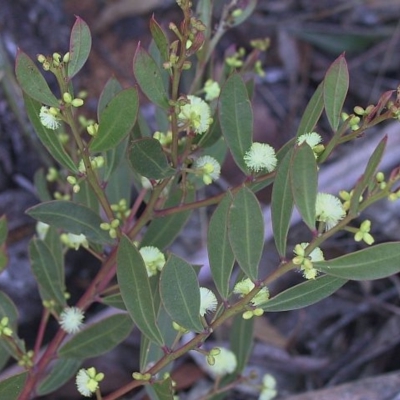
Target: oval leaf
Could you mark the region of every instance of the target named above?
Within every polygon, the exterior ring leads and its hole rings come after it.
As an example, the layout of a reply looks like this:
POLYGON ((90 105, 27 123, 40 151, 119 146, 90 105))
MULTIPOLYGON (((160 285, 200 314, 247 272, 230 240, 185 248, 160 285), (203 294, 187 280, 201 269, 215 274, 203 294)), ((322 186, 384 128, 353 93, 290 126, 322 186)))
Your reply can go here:
POLYGON ((143 334, 144 334, 152 341, 161 346, 164 344, 163 337, 156 322, 156 315, 153 296, 146 268, 143 259, 135 245, 134 246, 126 236, 122 236, 117 255, 117 276, 121 294, 127 309, 132 319, 143 334))
POLYGON ((325 109, 329 123, 334 131, 337 130, 341 120, 341 114, 343 106, 347 93, 349 85, 349 76, 347 64, 343 53, 332 63, 325 76, 323 86, 323 93, 325 109))
POLYGON ((84 20, 79 17, 76 17, 76 20, 71 31, 70 42, 69 50, 70 56, 68 64, 67 75, 69 79, 76 75, 81 69, 87 60, 90 53, 92 40, 90 31, 88 26, 84 20))
POLYGON ((151 34, 156 45, 160 53, 163 62, 167 61, 169 58, 169 43, 168 39, 166 35, 161 27, 155 19, 153 14, 151 19, 150 22, 150 28, 151 34))
POLYGON ((106 231, 100 230, 100 224, 103 222, 99 215, 87 207, 82 205, 67 201, 57 200, 56 201, 44 202, 28 209, 27 214, 36 219, 50 225, 64 230, 77 235, 81 234, 85 235, 87 239, 96 243, 105 244, 113 242, 106 231))
POLYGON ((231 350, 235 353, 237 360, 237 366, 235 370, 238 374, 241 374, 247 364, 253 345, 254 318, 248 320, 244 319, 242 315, 236 315, 233 321, 232 327, 230 332, 230 336, 231 350))
POLYGON ((309 280, 288 289, 275 296, 261 307, 264 310, 268 312, 275 312, 288 311, 303 308, 318 302, 334 293, 347 282, 347 279, 343 279, 327 275, 323 275, 313 280, 309 280))
POLYGON ((245 154, 250 148, 252 144, 253 126, 253 114, 246 86, 239 74, 236 73, 228 78, 222 89, 219 99, 219 119, 223 135, 235 161, 235 162, 244 173, 248 175, 249 171, 243 159, 245 154))
POLYGON ((29 247, 29 253, 31 261, 32 270, 38 283, 42 300, 49 301, 54 301, 62 308, 66 307, 66 302, 64 294, 65 292, 64 277, 61 273, 62 271, 56 267, 59 264, 57 258, 52 253, 49 247, 42 241, 33 238, 29 247))
POLYGON ((97 133, 90 143, 90 147, 91 151, 96 152, 108 150, 117 146, 130 132, 135 124, 138 112, 139 100, 137 90, 134 88, 129 88, 118 93, 107 105, 100 116, 98 132, 97 133))
POLYGON ((222 200, 214 212, 210 220, 208 232, 207 247, 210 267, 214 282, 219 292, 223 299, 227 299, 229 292, 229 283, 235 259, 229 240, 228 231, 228 219, 229 211, 232 199, 232 195, 228 192, 222 200))
POLYGON ((133 328, 132 319, 126 314, 121 314, 116 314, 104 319, 99 322, 92 325, 73 336, 73 338, 63 345, 58 352, 59 356, 66 358, 83 359, 98 356, 109 351, 124 340, 129 335, 133 328))
POLYGON ((58 108, 59 106, 59 101, 52 93, 46 81, 37 67, 27 54, 19 50, 16 59, 16 67, 15 71, 18 82, 24 92, 30 97, 42 104, 58 108))
POLYGON ((315 212, 318 180, 318 172, 316 160, 312 148, 307 144, 305 143, 299 146, 296 146, 292 157, 290 169, 290 180, 294 202, 298 210, 304 221, 311 230, 315 230, 315 226, 316 216, 315 212))
POLYGON ((292 151, 289 151, 285 156, 278 166, 272 191, 271 204, 271 210, 273 234, 275 242, 278 252, 281 257, 285 257, 286 251, 287 237, 294 204, 290 180, 286 178, 289 176, 289 171, 292 155, 292 151))
POLYGON ((82 360, 78 359, 59 359, 52 367, 50 372, 40 384, 36 393, 41 396, 51 393, 62 386, 70 380, 76 373, 82 362, 82 360))
POLYGON ((233 252, 240 267, 247 276, 254 281, 258 276, 258 267, 262 254, 264 243, 264 230, 263 215, 258 201, 254 194, 247 188, 243 186, 235 195, 230 207, 229 216, 229 222, 228 227, 229 237, 233 252))
POLYGON ((200 319, 200 292, 196 274, 192 266, 177 256, 171 255, 162 270, 160 280, 160 292, 163 304, 166 310, 174 322, 191 331, 200 332, 204 330, 203 326, 200 319))
POLYGON ((297 138, 302 135, 308 133, 312 132, 320 118, 324 108, 323 91, 323 83, 320 83, 310 100, 304 112, 299 125, 296 136, 297 138))
POLYGON ((380 142, 374 151, 369 160, 364 173, 362 177, 356 185, 352 194, 349 211, 350 214, 356 215, 358 211, 360 200, 359 202, 360 197, 369 184, 373 181, 373 176, 374 176, 383 156, 386 147, 387 141, 387 136, 385 136, 380 142))
POLYGON ((141 175, 153 180, 162 179, 174 175, 175 171, 169 164, 168 160, 159 141, 152 138, 145 138, 143 139, 135 140, 132 144, 129 157, 133 169, 141 175))
POLYGON ((45 147, 54 159, 67 169, 75 173, 79 173, 78 169, 69 155, 68 155, 54 130, 50 130, 41 124, 39 115, 40 113, 41 103, 24 93, 23 96, 26 110, 29 118, 40 140, 45 147))
POLYGON ((0 398, 10 400, 17 400, 24 387, 25 382, 27 378, 28 372, 23 373, 18 375, 15 375, 0 382, 0 398))
POLYGON ((169 103, 167 94, 164 85, 161 72, 154 60, 139 44, 135 53, 133 64, 133 73, 142 91, 151 102, 162 108, 169 109, 169 103))
POLYGON ((371 280, 384 278, 400 272, 400 242, 393 242, 380 244, 333 259, 314 263, 315 268, 324 272, 327 274, 349 280, 371 280))
POLYGON ((108 104, 117 94, 123 90, 122 86, 121 85, 117 79, 113 76, 106 82, 106 83, 99 98, 97 110, 97 117, 100 122, 101 115, 104 110, 108 104))

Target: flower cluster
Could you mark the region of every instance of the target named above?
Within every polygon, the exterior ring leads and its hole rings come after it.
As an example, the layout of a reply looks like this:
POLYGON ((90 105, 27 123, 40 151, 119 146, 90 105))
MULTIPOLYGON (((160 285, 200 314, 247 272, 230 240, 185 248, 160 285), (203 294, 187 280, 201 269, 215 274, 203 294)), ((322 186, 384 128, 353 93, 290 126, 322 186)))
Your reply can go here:
POLYGON ((179 123, 181 128, 186 129, 190 129, 197 134, 202 134, 206 132, 209 128, 212 121, 210 108, 208 104, 198 96, 188 95, 186 100, 190 101, 180 107, 180 112, 178 116, 179 123))
POLYGON ((84 234, 80 234, 78 235, 70 233, 64 233, 59 236, 61 237, 60 238, 61 242, 69 248, 73 249, 78 250, 81 246, 87 249, 89 246, 88 240, 84 234))
POLYGON ((265 374, 262 380, 262 386, 260 394, 258 400, 271 400, 276 397, 277 394, 276 385, 277 384, 275 378, 270 374, 265 374))
POLYGON ((215 311, 218 304, 217 299, 215 295, 212 291, 207 288, 203 287, 200 287, 200 315, 203 316, 208 312, 213 312, 215 311))
POLYGON ((45 127, 52 130, 55 130, 59 128, 61 124, 60 111, 56 108, 52 107, 42 106, 40 110, 39 117, 41 124, 45 127))
POLYGON ((215 181, 220 177, 221 167, 217 160, 210 156, 206 155, 197 159, 194 163, 193 167, 195 171, 201 175, 204 183, 208 185, 215 181))
POLYGON ((76 376, 76 383, 77 389, 81 395, 87 397, 91 397, 93 393, 95 393, 99 387, 99 383, 104 379, 104 373, 98 373, 94 367, 86 369, 80 369, 76 376))
POLYGON ((370 220, 366 220, 361 223, 359 230, 358 230, 355 234, 354 238, 356 242, 359 242, 363 240, 366 244, 371 245, 373 244, 375 240, 374 240, 373 236, 369 233, 371 228, 371 222, 370 220))
POLYGON ((159 271, 161 271, 165 264, 165 257, 163 253, 156 247, 152 246, 143 246, 139 251, 142 257, 146 267, 147 273, 149 277, 153 276, 159 271))
POLYGON ((330 229, 337 225, 339 221, 343 219, 346 215, 346 213, 340 200, 340 199, 330 194, 324 193, 318 193, 316 201, 316 220, 325 223, 326 230, 330 229))
POLYGON ((324 256, 322 251, 318 246, 307 256, 305 256, 305 250, 310 243, 300 243, 295 246, 294 251, 295 256, 293 259, 293 263, 300 266, 300 270, 304 272, 303 273, 304 278, 309 279, 315 279, 318 273, 318 272, 313 266, 312 262, 324 261, 324 256))
POLYGON ((224 376, 224 375, 232 373, 235 371, 237 364, 237 359, 235 354, 231 351, 225 348, 215 348, 210 351, 207 357, 207 365, 206 363, 207 368, 212 375, 216 377, 224 376))
POLYGON ((80 308, 76 307, 66 307, 61 313, 59 319, 59 323, 62 329, 66 332, 70 334, 74 334, 80 331, 83 324, 84 314, 80 308))
POLYGON ((297 142, 298 146, 304 143, 306 143, 312 148, 315 157, 318 157, 319 153, 320 155, 324 149, 324 146, 319 143, 323 142, 321 137, 318 133, 314 132, 310 132, 302 135, 298 137, 297 142))
POLYGON ((270 145, 263 143, 254 142, 244 156, 244 160, 247 167, 254 172, 258 172, 262 170, 266 170, 268 172, 272 172, 276 168, 277 162, 275 151, 270 145))

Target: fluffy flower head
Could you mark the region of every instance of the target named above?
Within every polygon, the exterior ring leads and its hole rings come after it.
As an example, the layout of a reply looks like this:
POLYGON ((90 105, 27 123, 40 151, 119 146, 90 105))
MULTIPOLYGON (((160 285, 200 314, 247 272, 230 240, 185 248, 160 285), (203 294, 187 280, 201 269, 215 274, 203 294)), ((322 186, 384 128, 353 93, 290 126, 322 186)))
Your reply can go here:
POLYGON ((236 356, 233 352, 225 348, 220 347, 218 354, 213 354, 212 359, 214 364, 206 363, 207 368, 213 376, 223 376, 231 373, 235 371, 237 365, 237 361, 236 356))
MULTIPOLYGON (((255 285, 249 278, 247 278, 237 283, 234 288, 234 293, 239 295, 241 297, 245 297, 250 291, 254 289, 255 285)), ((251 303, 252 305, 257 306, 268 301, 269 297, 269 292, 267 287, 263 287, 252 300, 251 303)))
POLYGON ((76 385, 78 390, 80 394, 86 397, 91 397, 93 393, 97 390, 99 386, 99 382, 104 378, 104 373, 98 373, 94 367, 87 369, 80 369, 76 376, 76 385))
POLYGON ((178 116, 179 122, 181 126, 188 127, 192 129, 196 134, 201 134, 206 132, 212 122, 210 108, 206 102, 199 97, 191 95, 188 95, 187 98, 190 102, 180 107, 180 112, 178 116))
POLYGON ((47 128, 53 130, 55 130, 59 128, 61 124, 60 120, 57 116, 58 114, 58 110, 53 107, 42 106, 40 110, 39 116, 41 124, 47 128))
POLYGON ((204 88, 205 96, 205 100, 207 101, 211 101, 219 97, 220 91, 220 87, 218 83, 218 82, 211 80, 213 79, 208 79, 205 83, 204 88))
POLYGON ((244 160, 247 167, 251 170, 258 172, 262 170, 268 170, 266 171, 271 172, 276 168, 277 162, 275 151, 270 145, 263 143, 254 142, 244 156, 244 160))
POLYGON ((61 312, 59 320, 59 324, 64 331, 71 334, 77 333, 81 328, 83 324, 84 314, 80 308, 76 307, 67 307, 61 312))
POLYGON ((202 175, 203 180, 206 185, 210 184, 219 178, 221 170, 221 167, 217 160, 210 156, 206 155, 197 159, 194 164, 194 169, 198 170, 202 175))
POLYGON ((302 135, 298 137, 297 142, 298 145, 300 145, 305 142, 312 148, 316 146, 321 143, 322 139, 320 135, 318 133, 314 132, 310 132, 302 135))
POLYGON ((159 271, 161 271, 165 264, 165 257, 163 253, 156 247, 152 246, 143 246, 139 251, 144 261, 147 271, 148 276, 150 277, 154 275, 159 271))
POLYGON ((60 238, 62 243, 66 245, 68 247, 73 249, 78 250, 80 246, 86 248, 90 247, 87 239, 85 235, 81 234, 80 235, 76 235, 71 233, 63 233, 65 234, 61 234, 60 238))
POLYGON ((218 304, 217 299, 213 292, 207 288, 203 287, 200 287, 200 315, 203 316, 208 312, 213 312, 216 310, 217 304, 218 304))
POLYGON ((341 202, 339 198, 330 194, 324 193, 318 193, 316 201, 316 220, 322 222, 326 223, 326 230, 330 229, 337 225, 339 221, 345 217, 346 213, 341 202))

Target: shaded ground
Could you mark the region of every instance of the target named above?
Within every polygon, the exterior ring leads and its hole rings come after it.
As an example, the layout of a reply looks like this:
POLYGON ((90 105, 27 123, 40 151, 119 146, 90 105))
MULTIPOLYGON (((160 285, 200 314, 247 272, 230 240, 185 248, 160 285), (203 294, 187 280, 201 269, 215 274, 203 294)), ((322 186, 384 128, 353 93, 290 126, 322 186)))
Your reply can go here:
MULTIPOLYGON (((400 82, 400 5, 397 0, 349 1, 276 0, 260 1, 257 11, 246 24, 226 35, 218 49, 217 57, 221 58, 232 42, 247 48, 250 38, 271 37, 272 45, 264 62, 266 77, 259 80, 255 100, 256 136, 271 143, 278 148, 294 135, 303 109, 330 64, 341 52, 346 51, 350 71, 349 112, 355 104, 363 106, 376 102, 383 91, 395 89, 400 82)), ((49 160, 39 148, 26 121, 18 91, 15 86, 6 56, 11 62, 18 46, 33 57, 38 53, 64 52, 68 47, 68 37, 75 15, 82 16, 94 30, 93 52, 78 84, 89 93, 86 111, 89 117, 96 111, 96 100, 108 78, 114 73, 125 86, 133 84, 132 57, 139 39, 145 46, 149 41, 148 20, 152 12, 137 1, 132 1, 120 12, 116 6, 124 1, 51 1, 6 0, 0 18, 1 39, 0 66, 0 213, 8 213, 11 231, 9 246, 14 255, 5 289, 16 296, 22 311, 23 335, 28 335, 36 325, 40 304, 32 282, 21 285, 20 278, 30 269, 26 254, 27 240, 33 232, 33 222, 23 216, 23 211, 36 201, 32 185, 34 171, 49 160)), ((258 320, 256 346, 250 365, 262 373, 271 372, 277 377, 281 398, 288 398, 292 394, 308 392, 308 396, 297 399, 394 399, 398 389, 398 374, 379 379, 380 374, 399 370, 400 314, 399 302, 400 280, 395 276, 389 279, 366 283, 350 283, 326 301, 303 310, 271 315, 258 320), (340 393, 329 388, 344 382, 361 380, 366 377, 379 377, 370 387, 363 383, 340 393), (312 393, 319 388, 327 389, 324 395, 312 393), (363 397, 365 387, 369 387, 369 393, 363 397)), ((132 338, 126 347, 112 355, 112 360, 100 361, 113 372, 116 387, 128 380, 137 356, 137 338, 132 338)), ((374 235, 378 241, 399 240, 399 211, 380 205, 371 214, 374 221, 374 235)), ((197 399, 200 389, 209 384, 205 374, 190 360, 177 366, 175 376, 178 387, 187 389, 187 398, 197 399)), ((69 289, 78 291, 86 286, 91 273, 86 270, 75 271, 84 261, 71 259, 69 289)), ((155 16, 164 25, 180 18, 173 1, 155 1, 155 16)), ((329 256, 336 256, 355 249, 354 241, 344 234, 329 243, 329 256)), ((202 245, 197 236, 199 221, 193 221, 188 241, 202 245)), ((236 170, 227 163, 224 175, 228 182, 235 182, 236 170)), ((73 399, 76 392, 70 386, 55 398, 73 399)), ((302 226, 292 229, 292 243, 296 243, 303 233, 302 226)), ((357 144, 335 154, 333 160, 348 156, 357 144)), ((300 281, 300 276, 292 275, 289 281, 280 282, 281 287, 300 281)), ((329 136, 329 127, 322 122, 318 131, 325 137, 329 136)), ((250 398, 246 391, 240 391, 229 398, 250 398)), ((265 264, 269 261, 268 243, 265 264)), ((263 197, 268 202, 268 192, 263 197)))

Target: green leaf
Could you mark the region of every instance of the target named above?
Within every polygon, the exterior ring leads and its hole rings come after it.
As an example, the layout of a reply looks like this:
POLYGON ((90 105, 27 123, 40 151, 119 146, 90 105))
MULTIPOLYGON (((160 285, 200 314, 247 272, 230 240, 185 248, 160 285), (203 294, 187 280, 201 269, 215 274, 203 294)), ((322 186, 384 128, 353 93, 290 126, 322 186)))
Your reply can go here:
POLYGON ((100 224, 103 222, 99 215, 87 207, 82 205, 67 201, 57 200, 55 201, 45 202, 32 207, 27 210, 27 214, 34 218, 57 228, 63 229, 68 232, 77 235, 81 234, 85 235, 87 239, 96 243, 105 244, 110 243, 113 241, 109 236, 107 232, 100 229, 100 224))
POLYGON ((263 305, 260 307, 267 312, 279 312, 293 310, 303 308, 318 302, 334 293, 347 282, 347 280, 327 275, 323 275, 313 280, 308 280, 302 283, 288 289, 275 296, 263 305))
POLYGON ((166 35, 161 27, 155 19, 153 14, 151 19, 150 20, 150 31, 154 41, 161 55, 162 59, 165 63, 169 58, 169 43, 168 39, 166 35))
POLYGON ((212 277, 218 291, 223 299, 227 299, 229 292, 229 283, 235 259, 229 240, 228 231, 228 219, 229 211, 232 199, 232 195, 228 192, 224 197, 214 212, 210 220, 208 232, 207 247, 210 266, 212 277))
POLYGON ((33 126, 40 140, 45 147, 55 160, 68 170, 76 174, 79 172, 77 167, 60 142, 55 131, 49 129, 42 125, 39 117, 41 104, 33 98, 24 93, 24 100, 25 106, 29 119, 33 126))
POLYGON ((73 198, 74 203, 78 203, 83 205, 91 209, 97 214, 99 213, 99 201, 94 191, 91 186, 87 180, 83 180, 79 185, 80 189, 78 193, 74 193, 73 198))
POLYGON ((297 138, 304 134, 312 132, 320 118, 323 111, 324 107, 323 91, 324 87, 323 83, 320 83, 310 100, 304 112, 302 117, 297 131, 296 138, 297 138))
POLYGON ((146 389, 150 389, 151 392, 154 392, 155 398, 158 400, 173 400, 177 397, 174 396, 175 391, 173 383, 173 382, 170 376, 162 381, 158 381, 156 382, 152 385, 146 385, 146 389))
POLYGON ((0 343, 0 370, 3 370, 10 358, 10 355, 7 349, 0 343))
POLYGON ((87 60, 90 53, 92 40, 89 28, 85 21, 80 18, 81 17, 76 17, 76 20, 71 31, 70 42, 69 50, 70 56, 67 69, 67 77, 70 79, 78 73, 81 69, 87 60))
POLYGON ((197 276, 192 266, 179 257, 171 255, 167 261, 161 272, 160 283, 160 292, 163 304, 166 310, 172 319, 181 326, 191 331, 200 332, 204 330, 203 326, 200 319, 200 291, 197 276))
POLYGON ((63 251, 63 247, 61 242, 59 233, 58 233, 56 228, 49 226, 45 236, 44 241, 51 253, 54 262, 53 267, 54 269, 58 270, 57 274, 60 278, 60 285, 64 286, 65 282, 64 257, 65 255, 63 251))
MULTIPOLYGON (((25 348, 25 345, 23 341, 17 337, 17 332, 18 310, 13 302, 4 292, 0 291, 0 320, 4 317, 8 317, 9 321, 8 324, 13 331, 12 338, 18 345, 23 352, 25 348)), ((20 352, 16 348, 15 344, 13 342, 2 340, 0 340, 0 344, 7 352, 9 354, 16 359, 20 356, 20 352)))
POLYGON ((54 257, 46 243, 35 238, 30 241, 29 252, 31 261, 32 269, 39 286, 39 290, 43 301, 48 301, 53 300, 62 308, 66 307, 66 302, 64 294, 65 290, 64 279, 64 275, 60 275, 60 269, 56 267, 58 263, 57 258, 54 257))
MULTIPOLYGON (((156 218, 152 221, 145 233, 141 242, 141 246, 154 246, 162 250, 170 245, 181 231, 191 214, 191 210, 179 212, 165 217, 156 218)), ((189 203, 195 200, 195 191, 192 189, 186 189, 186 197, 183 198, 183 194, 180 188, 172 191, 169 198, 165 203, 164 208, 168 208, 178 206, 183 203, 189 203)))
POLYGON ((70 340, 61 347, 58 353, 61 357, 65 358, 84 359, 101 355, 111 350, 125 339, 129 335, 133 328, 132 320, 127 314, 123 313, 113 315, 104 319, 99 322, 92 325, 73 336, 71 340, 70 340))
POLYGON ((142 138, 144 139, 135 140, 131 145, 129 157, 133 169, 141 175, 153 180, 161 179, 175 175, 175 170, 170 166, 167 158, 159 141, 152 138, 142 138))
POLYGON ((124 156, 120 163, 113 172, 108 181, 106 189, 106 194, 108 199, 111 204, 117 204, 121 199, 125 199, 128 206, 130 204, 131 194, 131 186, 126 184, 127 182, 131 182, 132 178, 132 173, 131 168, 127 159, 124 156))
POLYGON ((252 144, 253 126, 253 113, 246 86, 239 74, 235 73, 228 78, 222 89, 219 99, 219 119, 221 126, 222 133, 236 163, 245 174, 250 173, 243 159, 245 154, 250 148, 252 144))
POLYGON ((230 332, 230 336, 231 350, 235 353, 237 360, 237 366, 235 370, 236 373, 241 374, 246 366, 253 346, 254 318, 247 320, 244 319, 241 314, 235 316, 232 327, 230 332))
POLYGON ((97 110, 97 117, 100 122, 101 117, 100 117, 102 113, 108 104, 117 94, 123 90, 123 89, 119 81, 113 76, 106 82, 106 83, 99 98, 97 110))
POLYGON ((264 230, 263 215, 258 201, 254 194, 247 188, 243 186, 235 195, 229 211, 229 220, 228 227, 229 237, 233 252, 242 270, 248 277, 254 281, 258 278, 258 267, 262 254, 264 243, 264 230))
POLYGON ((19 50, 16 59, 16 67, 15 72, 19 84, 26 95, 40 103, 52 107, 59 108, 59 101, 52 93, 46 81, 37 67, 27 54, 19 50))
POLYGON ((298 210, 304 221, 311 230, 315 230, 315 216, 318 179, 318 170, 316 160, 313 151, 309 145, 304 142, 301 146, 296 146, 291 160, 290 173, 290 180, 294 202, 298 210))
POLYGON ((15 375, 0 382, 0 398, 10 400, 17 400, 24 387, 27 377, 28 373, 25 372, 18 375, 15 375))
POLYGON ((118 293, 116 294, 110 295, 103 298, 102 298, 101 302, 112 307, 120 309, 126 311, 126 307, 122 297, 120 293, 118 293))
POLYGON ((162 346, 164 343, 163 337, 156 322, 156 314, 153 297, 147 272, 143 259, 135 245, 124 235, 121 239, 117 255, 117 276, 121 294, 127 309, 131 317, 141 332, 158 345, 162 346))
POLYGON ((387 136, 385 136, 380 142, 374 151, 369 160, 364 173, 361 178, 357 183, 353 191, 350 204, 349 211, 350 215, 356 215, 358 211, 360 201, 360 197, 369 184, 371 183, 383 156, 386 147, 387 141, 387 136))
POLYGON ((39 168, 34 175, 34 184, 37 194, 41 202, 47 201, 50 201, 52 198, 48 190, 46 177, 43 168, 39 168))
POLYGON ((4 270, 8 263, 8 257, 7 252, 6 241, 8 233, 7 220, 5 215, 4 215, 0 217, 0 273, 4 270))
POLYGON ((380 244, 333 259, 314 263, 315 268, 324 272, 327 274, 349 280, 371 280, 384 278, 400 272, 400 242, 392 242, 380 244))
MULTIPOLYGON (((154 364, 164 356, 163 348, 151 342, 143 335, 140 345, 140 370, 143 371, 147 369, 149 364, 154 364)), ((173 327, 173 324, 171 318, 161 303, 161 297, 160 300, 159 309, 157 319, 157 323, 163 333, 164 342, 166 347, 171 348, 176 338, 177 332, 173 327)), ((160 376, 163 376, 165 372, 170 372, 173 367, 173 363, 169 363, 159 371, 160 376)), ((159 287, 154 288, 157 290, 157 294, 159 294, 159 287)))
POLYGON ((349 76, 347 64, 343 53, 332 63, 325 76, 323 86, 323 93, 325 109, 329 123, 334 131, 337 130, 341 120, 341 114, 343 106, 347 93, 349 85, 349 76))
POLYGON ((286 251, 287 237, 294 205, 292 191, 289 178, 292 153, 290 150, 285 156, 278 166, 272 191, 271 204, 272 228, 276 247, 280 256, 284 258, 286 251))
POLYGON ((113 148, 125 138, 133 128, 135 124, 138 112, 139 102, 138 94, 136 88, 130 88, 121 91, 108 103, 100 115, 98 131, 96 135, 91 141, 89 146, 91 151, 94 152, 105 151, 113 148))
POLYGON ((6 241, 8 233, 7 220, 5 215, 4 215, 0 217, 0 245, 4 244, 6 241))
POLYGON ((127 147, 129 139, 129 136, 120 143, 115 147, 107 151, 105 155, 105 161, 103 181, 108 182, 110 179, 110 177, 113 173, 120 165, 124 161, 126 154, 127 147))
POLYGON ((162 78, 161 72, 157 65, 151 56, 141 47, 139 42, 133 61, 133 72, 137 82, 142 91, 151 102, 162 108, 169 109, 169 102, 162 78))
POLYGON ((58 359, 55 363, 50 372, 39 385, 37 392, 38 395, 43 396, 53 392, 62 386, 70 380, 76 373, 82 363, 82 359, 58 359))
POLYGON ((9 318, 9 325, 13 328, 15 328, 18 318, 18 313, 17 309, 15 305, 8 295, 7 296, 4 292, 0 291, 0 320, 5 316, 9 318))

